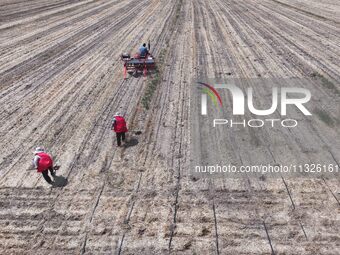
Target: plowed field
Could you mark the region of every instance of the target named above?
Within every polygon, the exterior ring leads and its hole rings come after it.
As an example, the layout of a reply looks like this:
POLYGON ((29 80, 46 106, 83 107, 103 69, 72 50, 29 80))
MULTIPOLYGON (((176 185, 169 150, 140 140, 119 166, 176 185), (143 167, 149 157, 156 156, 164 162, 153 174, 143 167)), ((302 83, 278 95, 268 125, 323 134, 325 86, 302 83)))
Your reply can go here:
MULTIPOLYGON (((280 162, 282 158, 306 162, 319 159, 339 166, 340 158, 340 3, 335 0, 173 0, 97 0, 30 0, 1 0, 0 8, 0 254, 274 254, 340 254, 340 207, 339 174, 329 179, 315 178, 293 179, 192 179, 189 173, 190 155, 190 88, 199 76, 228 78, 232 77, 254 78, 263 77, 297 77, 311 79, 318 78, 320 82, 310 83, 314 121, 304 123, 306 132, 281 130, 271 135, 264 131, 251 132, 248 128, 228 134, 230 147, 226 153, 237 163, 280 162), (155 76, 123 78, 123 66, 119 55, 124 52, 135 52, 142 43, 151 41, 151 51, 158 61, 159 77, 151 95, 146 96, 155 76), (57 175, 68 180, 65 187, 51 187, 31 166, 35 146, 44 146, 60 165, 57 175), (127 145, 117 149, 114 133, 110 129, 112 116, 118 111, 125 115, 130 130, 127 145), (284 146, 276 145, 285 140, 284 146)), ((270 93, 263 88, 256 92, 267 97, 270 93)))

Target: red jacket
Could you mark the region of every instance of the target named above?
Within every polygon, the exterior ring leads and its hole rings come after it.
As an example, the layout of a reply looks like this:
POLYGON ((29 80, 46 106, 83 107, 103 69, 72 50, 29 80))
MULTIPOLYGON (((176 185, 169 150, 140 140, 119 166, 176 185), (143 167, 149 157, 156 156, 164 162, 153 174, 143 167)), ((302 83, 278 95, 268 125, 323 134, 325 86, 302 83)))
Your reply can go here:
POLYGON ((121 116, 115 116, 114 131, 117 133, 127 132, 128 130, 127 128, 125 119, 121 116))
POLYGON ((53 166, 53 161, 50 155, 49 155, 46 153, 42 152, 37 154, 39 157, 38 166, 37 171, 39 172, 43 172, 47 170, 51 167, 53 166))

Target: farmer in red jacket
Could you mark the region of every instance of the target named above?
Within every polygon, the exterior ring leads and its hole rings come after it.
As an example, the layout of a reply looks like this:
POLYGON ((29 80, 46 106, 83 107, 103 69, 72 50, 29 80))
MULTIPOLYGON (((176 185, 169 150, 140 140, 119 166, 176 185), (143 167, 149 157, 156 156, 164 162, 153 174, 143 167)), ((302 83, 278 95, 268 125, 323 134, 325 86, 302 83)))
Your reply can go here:
POLYGON ((49 184, 53 184, 53 182, 49 176, 48 173, 49 170, 52 176, 56 176, 55 175, 53 167, 53 162, 52 158, 49 154, 45 153, 44 148, 40 147, 37 147, 34 152, 35 156, 33 161, 34 165, 37 170, 37 172, 42 173, 42 174, 44 178, 49 184))
POLYGON ((114 116, 112 123, 112 127, 111 129, 116 133, 117 143, 118 146, 121 146, 121 139, 124 143, 125 139, 125 134, 128 130, 126 124, 126 122, 124 118, 120 113, 116 113, 114 116))

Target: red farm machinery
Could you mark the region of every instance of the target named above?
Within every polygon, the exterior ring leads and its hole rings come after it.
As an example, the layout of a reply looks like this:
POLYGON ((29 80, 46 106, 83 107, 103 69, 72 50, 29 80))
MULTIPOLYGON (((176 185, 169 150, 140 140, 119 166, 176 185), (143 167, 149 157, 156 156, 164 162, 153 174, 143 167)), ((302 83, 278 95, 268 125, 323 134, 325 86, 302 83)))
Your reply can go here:
POLYGON ((121 58, 124 63, 124 79, 127 79, 127 74, 134 75, 143 74, 145 78, 148 74, 156 69, 156 65, 154 57, 150 54, 150 42, 148 45, 148 49, 149 53, 144 56, 142 56, 138 53, 136 53, 132 58, 130 54, 126 53, 122 54, 121 58))

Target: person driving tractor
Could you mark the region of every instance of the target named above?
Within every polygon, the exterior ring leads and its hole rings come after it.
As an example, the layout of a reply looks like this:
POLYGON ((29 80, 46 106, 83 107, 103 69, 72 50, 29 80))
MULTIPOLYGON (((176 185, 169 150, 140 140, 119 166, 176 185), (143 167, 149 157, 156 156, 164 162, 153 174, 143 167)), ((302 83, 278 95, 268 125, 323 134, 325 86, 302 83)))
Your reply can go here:
POLYGON ((148 53, 148 48, 146 47, 146 43, 142 43, 144 44, 139 48, 140 57, 146 57, 147 56, 149 52, 148 53))

